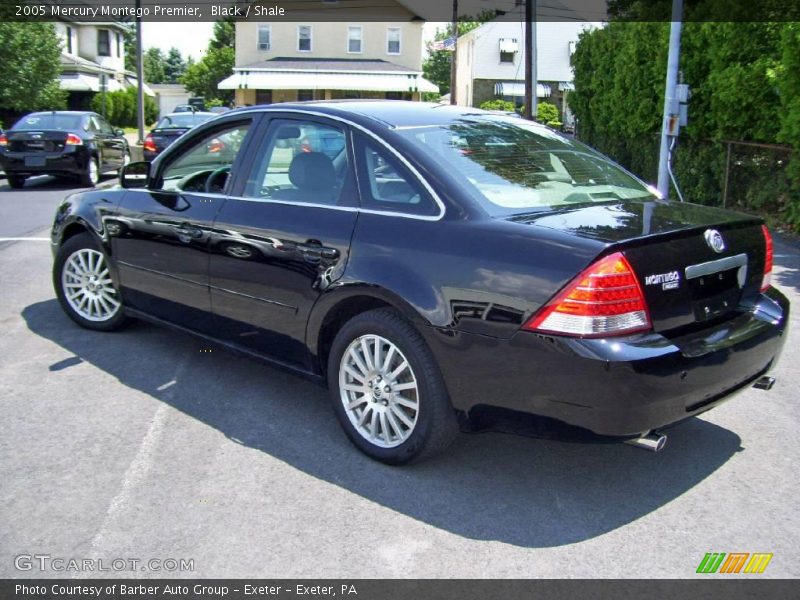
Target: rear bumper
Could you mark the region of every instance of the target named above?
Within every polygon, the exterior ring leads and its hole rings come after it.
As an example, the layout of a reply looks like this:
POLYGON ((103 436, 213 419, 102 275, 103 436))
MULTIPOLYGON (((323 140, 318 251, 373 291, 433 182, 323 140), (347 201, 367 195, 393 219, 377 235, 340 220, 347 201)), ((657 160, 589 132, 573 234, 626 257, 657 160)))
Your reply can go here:
POLYGON ((438 360, 455 407, 466 412, 477 406, 486 405, 557 419, 601 435, 632 436, 694 416, 714 407, 754 382, 775 364, 784 346, 790 305, 778 290, 771 289, 757 304, 733 319, 698 332, 671 339, 654 333, 619 338, 597 339, 558 338, 521 331, 508 340, 459 333, 446 335, 432 328, 425 335, 438 360))
POLYGON ((56 152, 44 152, 35 154, 18 152, 18 153, 6 151, 0 154, 0 165, 6 173, 22 175, 49 174, 80 174, 85 170, 89 155, 84 147, 75 147, 56 152), (31 163, 31 157, 37 160, 36 164, 31 163))

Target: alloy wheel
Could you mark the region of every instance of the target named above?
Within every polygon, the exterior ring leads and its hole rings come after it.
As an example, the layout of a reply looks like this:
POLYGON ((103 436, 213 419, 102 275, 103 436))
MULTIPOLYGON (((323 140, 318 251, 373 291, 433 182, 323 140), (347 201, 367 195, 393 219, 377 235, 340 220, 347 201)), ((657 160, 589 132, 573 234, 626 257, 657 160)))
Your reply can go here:
POLYGON ((65 262, 62 271, 62 286, 65 297, 69 305, 79 316, 90 321, 99 322, 107 321, 114 317, 120 309, 121 305, 109 273, 103 254, 93 249, 83 248, 72 253, 65 262))
POLYGON ((96 185, 99 180, 99 168, 96 159, 90 159, 88 167, 88 178, 92 185, 96 185))
POLYGON ((392 448, 400 445, 410 437, 417 425, 419 414, 419 386, 411 365, 400 349, 392 342, 378 335, 364 335, 353 340, 342 356, 339 372, 339 391, 345 412, 356 431, 368 442, 382 448, 392 448))

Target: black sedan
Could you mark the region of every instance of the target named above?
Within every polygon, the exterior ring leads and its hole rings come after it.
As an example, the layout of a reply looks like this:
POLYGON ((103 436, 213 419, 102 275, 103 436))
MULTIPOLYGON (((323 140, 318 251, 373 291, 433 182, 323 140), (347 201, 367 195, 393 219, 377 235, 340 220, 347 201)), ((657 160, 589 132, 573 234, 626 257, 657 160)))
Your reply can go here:
POLYGON ((90 112, 64 111, 32 113, 22 118, 9 130, 0 136, 0 163, 12 188, 22 188, 28 177, 44 174, 60 177, 77 177, 82 185, 92 187, 98 183, 101 173, 118 170, 130 161, 130 150, 122 129, 115 129, 100 115, 90 112))
POLYGON ((160 119, 156 125, 146 137, 143 143, 143 151, 144 159, 149 161, 153 159, 170 145, 179 137, 194 127, 218 115, 208 112, 180 112, 166 115, 160 119))
POLYGON ((52 232, 55 289, 62 307, 75 322, 92 330, 115 330, 134 316, 191 332, 327 384, 335 413, 353 444, 372 457, 394 465, 420 459, 443 449, 462 428, 500 416, 505 423, 558 422, 656 449, 664 442, 653 430, 705 412, 749 385, 769 387, 768 373, 784 345, 790 306, 770 283, 773 254, 771 236, 758 218, 703 206, 662 201, 646 185, 588 147, 530 121, 451 106, 377 101, 284 104, 235 110, 190 131, 152 163, 131 163, 120 176, 123 189, 83 192, 67 198, 58 209, 52 232), (324 148, 309 147, 301 141, 325 139, 324 148))

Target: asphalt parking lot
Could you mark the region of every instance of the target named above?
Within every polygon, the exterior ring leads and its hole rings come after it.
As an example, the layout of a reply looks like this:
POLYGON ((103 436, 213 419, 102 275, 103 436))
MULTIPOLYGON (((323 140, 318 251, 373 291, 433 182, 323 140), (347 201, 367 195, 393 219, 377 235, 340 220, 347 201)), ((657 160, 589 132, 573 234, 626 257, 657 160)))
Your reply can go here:
POLYGON ((798 322, 800 303, 800 247, 778 238, 774 282, 794 301, 793 330, 770 392, 748 389, 723 406, 669 430, 668 447, 658 455, 619 444, 580 444, 491 433, 462 435, 446 455, 419 465, 395 469, 371 461, 352 448, 334 419, 325 391, 299 378, 212 347, 202 341, 139 322, 115 335, 78 329, 59 309, 50 281, 51 256, 46 237, 49 218, 68 187, 45 179, 13 192, 0 182, 0 395, 2 434, 0 438, 0 577, 122 576, 311 578, 568 577, 692 578, 705 552, 766 552, 775 554, 764 575, 731 575, 718 577, 800 577, 800 447, 792 437, 800 428, 798 322), (151 569, 102 573, 20 570, 19 555, 99 561, 193 559, 193 571, 179 572, 151 569))

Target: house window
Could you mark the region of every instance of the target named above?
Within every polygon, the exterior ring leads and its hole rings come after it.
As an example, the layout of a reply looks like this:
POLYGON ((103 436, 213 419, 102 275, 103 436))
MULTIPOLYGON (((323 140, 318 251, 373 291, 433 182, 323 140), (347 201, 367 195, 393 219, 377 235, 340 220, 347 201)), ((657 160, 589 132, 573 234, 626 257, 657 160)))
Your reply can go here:
POLYGON ((258 32, 257 47, 259 51, 269 51, 271 48, 271 27, 268 25, 258 25, 258 32))
POLYGON ((310 25, 302 25, 298 27, 298 51, 303 52, 310 52, 312 49, 312 29, 310 25))
POLYGON ((314 94, 313 90, 297 90, 297 101, 310 101, 314 100, 314 94))
POLYGON ((73 52, 72 31, 72 27, 66 27, 66 50, 68 54, 72 54, 73 52))
POLYGON ((401 53, 401 32, 400 28, 387 28, 387 54, 392 54, 396 55, 401 53))
POLYGON ((515 59, 515 55, 519 50, 517 38, 501 38, 499 41, 500 63, 514 63, 515 59))
POLYGON ((116 34, 116 46, 117 56, 121 58, 123 56, 122 45, 122 38, 121 34, 117 33, 116 34))
POLYGON ((111 55, 110 48, 110 31, 103 29, 99 29, 97 32, 97 54, 102 57, 106 57, 111 55))
POLYGON ((255 99, 257 105, 266 104, 272 104, 272 90, 256 90, 255 99))
POLYGON ((359 26, 350 26, 348 29, 348 40, 347 53, 362 53, 363 28, 359 26))

